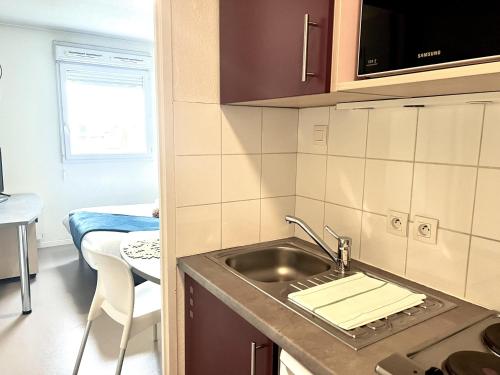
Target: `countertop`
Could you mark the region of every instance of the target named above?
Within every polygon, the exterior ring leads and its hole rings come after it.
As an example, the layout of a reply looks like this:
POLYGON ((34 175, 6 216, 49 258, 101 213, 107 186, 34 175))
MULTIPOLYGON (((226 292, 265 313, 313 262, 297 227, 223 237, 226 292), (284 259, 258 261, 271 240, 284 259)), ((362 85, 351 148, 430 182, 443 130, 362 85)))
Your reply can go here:
MULTIPOLYGON (((414 347, 426 341, 445 334, 470 320, 488 314, 486 309, 431 289, 359 262, 353 261, 355 267, 362 269, 412 288, 418 289, 455 303, 457 307, 417 325, 356 351, 316 326, 207 257, 207 253, 177 259, 179 268, 208 290, 279 346, 291 354, 315 375, 327 375, 374 374, 375 365, 381 360, 396 352, 407 354, 414 347)), ((303 243, 302 240, 291 238, 291 242, 303 243)))

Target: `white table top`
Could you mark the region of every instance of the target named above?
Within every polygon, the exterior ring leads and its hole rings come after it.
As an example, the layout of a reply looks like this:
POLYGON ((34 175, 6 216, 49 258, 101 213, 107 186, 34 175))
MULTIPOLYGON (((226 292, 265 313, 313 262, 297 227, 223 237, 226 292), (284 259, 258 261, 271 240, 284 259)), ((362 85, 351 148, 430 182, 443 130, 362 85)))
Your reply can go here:
POLYGON ((145 279, 160 285, 161 273, 160 259, 156 258, 145 259, 139 258, 131 258, 122 250, 135 241, 158 238, 159 234, 159 231, 141 231, 139 232, 128 232, 121 242, 120 247, 120 255, 129 265, 132 269, 132 271, 145 279))
POLYGON ((7 201, 0 203, 0 225, 9 224, 29 224, 35 221, 41 213, 42 207, 42 200, 35 194, 16 194, 9 197, 7 201))

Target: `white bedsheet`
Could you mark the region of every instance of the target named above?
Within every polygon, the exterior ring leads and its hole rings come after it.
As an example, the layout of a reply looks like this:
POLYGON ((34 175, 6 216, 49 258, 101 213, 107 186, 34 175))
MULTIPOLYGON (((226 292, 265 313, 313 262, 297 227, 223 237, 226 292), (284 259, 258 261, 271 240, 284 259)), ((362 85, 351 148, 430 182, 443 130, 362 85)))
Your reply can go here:
MULTIPOLYGON (((104 253, 120 257, 120 242, 127 233, 103 231, 89 232, 82 238, 81 249, 83 257, 92 268, 95 268, 88 255, 88 249, 90 248, 95 249, 104 253)), ((121 214, 135 216, 152 216, 152 212, 156 205, 154 204, 137 204, 135 205, 107 206, 94 207, 77 209, 70 212, 71 213, 80 211, 121 214)), ((63 224, 70 233, 69 222, 69 215, 63 219, 63 224)))

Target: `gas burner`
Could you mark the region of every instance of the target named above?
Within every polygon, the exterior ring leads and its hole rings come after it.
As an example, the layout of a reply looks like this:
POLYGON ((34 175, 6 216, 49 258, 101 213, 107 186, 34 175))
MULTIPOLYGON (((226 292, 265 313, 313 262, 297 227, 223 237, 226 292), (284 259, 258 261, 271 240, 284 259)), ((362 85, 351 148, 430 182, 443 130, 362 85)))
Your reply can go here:
POLYGON ((490 353, 479 352, 475 351, 460 351, 452 354, 444 361, 444 370, 446 370, 448 374, 453 375, 500 375, 500 358, 490 353))
POLYGON ((500 323, 499 323, 488 326, 483 332, 482 338, 485 344, 490 350, 494 354, 500 357, 500 323))

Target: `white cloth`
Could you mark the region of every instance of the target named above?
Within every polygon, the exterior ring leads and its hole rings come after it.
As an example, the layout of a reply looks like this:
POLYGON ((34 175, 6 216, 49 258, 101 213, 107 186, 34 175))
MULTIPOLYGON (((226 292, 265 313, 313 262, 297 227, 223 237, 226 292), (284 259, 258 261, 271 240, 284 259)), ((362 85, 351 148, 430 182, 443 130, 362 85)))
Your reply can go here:
POLYGON ((279 375, 314 375, 309 371, 301 364, 287 352, 281 349, 280 358, 280 368, 279 375))
MULTIPOLYGON (((88 248, 95 249, 103 253, 120 257, 120 244, 126 233, 103 231, 89 232, 82 238, 81 249, 83 257, 92 268, 96 269, 88 255, 88 248)), ((83 208, 74 210, 69 213, 81 211, 105 213, 120 214, 135 216, 152 216, 152 212, 154 208, 155 204, 137 204, 135 205, 106 206, 83 208)), ((69 215, 63 219, 63 224, 70 233, 69 222, 69 215)))
POLYGON ((317 315, 323 319, 341 328, 348 330, 361 326, 404 310, 422 303, 426 296, 422 294, 418 294, 400 286, 370 277, 362 273, 357 274, 301 291, 289 294, 288 298, 293 302, 317 315))

